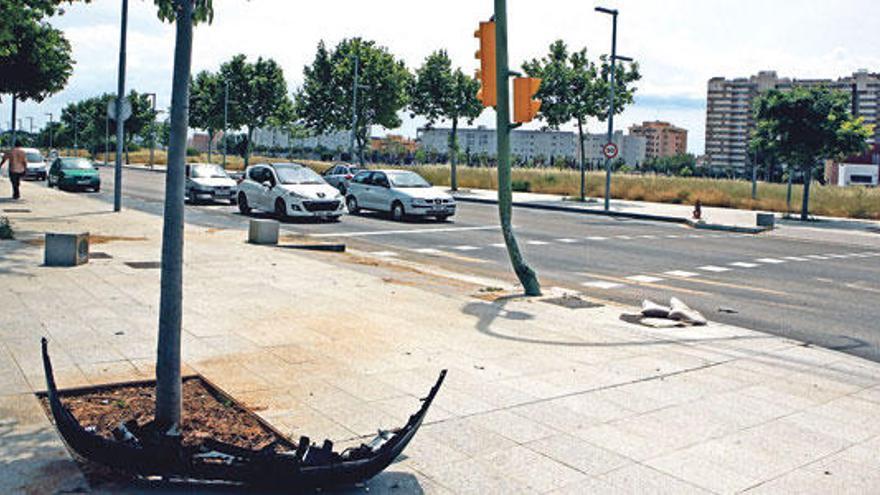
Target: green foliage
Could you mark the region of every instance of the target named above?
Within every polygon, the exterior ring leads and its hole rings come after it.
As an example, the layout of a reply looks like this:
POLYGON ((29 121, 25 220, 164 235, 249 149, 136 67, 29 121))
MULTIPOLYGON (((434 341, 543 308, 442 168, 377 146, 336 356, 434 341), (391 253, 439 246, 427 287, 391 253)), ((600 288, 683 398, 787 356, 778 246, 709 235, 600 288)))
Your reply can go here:
POLYGON ((511 190, 514 192, 530 192, 531 188, 531 184, 529 181, 519 180, 511 180, 511 190))
POLYGON ((438 120, 445 119, 456 122, 462 119, 471 124, 483 111, 482 103, 476 97, 480 82, 466 75, 459 68, 453 71, 449 57, 445 50, 438 50, 427 57, 423 65, 417 70, 410 87, 410 108, 412 116, 420 115, 426 118, 429 127, 435 124, 438 120))
POLYGON ((246 163, 249 158, 253 132, 258 128, 290 126, 294 120, 293 103, 288 95, 287 85, 281 68, 274 60, 259 58, 253 63, 247 62, 246 57, 240 53, 220 67, 219 80, 229 84, 229 98, 235 103, 230 103, 228 120, 230 129, 240 129, 247 126, 248 145, 245 155, 246 163))
POLYGON ((352 90, 354 82, 355 56, 358 60, 358 84, 369 88, 359 91, 357 110, 357 127, 355 134, 358 148, 362 152, 368 142, 369 126, 376 125, 391 129, 399 127, 402 122, 398 114, 408 103, 408 90, 412 77, 402 61, 398 61, 385 47, 377 46, 375 42, 356 38, 342 40, 330 53, 320 41, 313 64, 304 68, 304 84, 296 94, 296 114, 308 130, 317 134, 350 129, 352 113, 352 90))
POLYGON ((187 147, 186 152, 186 156, 191 157, 196 157, 200 155, 200 153, 198 149, 191 147, 187 147))
MULTIPOLYGON (((210 24, 213 19, 213 9, 212 0, 192 0, 194 4, 192 17, 194 25, 205 21, 210 24)), ((158 7, 158 17, 162 20, 168 22, 174 22, 179 7, 178 3, 183 0, 154 0, 154 4, 158 7)))
POLYGON ((39 102, 63 89, 73 70, 73 63, 70 44, 61 31, 51 26, 44 18, 59 12, 58 5, 62 2, 53 0, 0 0, 0 10, 3 21, 0 26, 0 94, 11 94, 14 98, 39 102))
POLYGON ((223 127, 225 92, 225 86, 219 75, 206 71, 201 71, 190 84, 189 121, 191 127, 202 129, 208 132, 210 138, 213 139, 214 134, 223 127))
POLYGON ((682 175, 689 176, 694 175, 696 168, 696 159, 694 155, 687 153, 672 156, 658 157, 647 160, 642 167, 643 171, 671 176, 676 175, 682 175))
MULTIPOLYGON (((97 150, 103 150, 107 133, 106 109, 108 104, 116 99, 114 94, 106 93, 101 95, 70 103, 62 109, 60 120, 53 132, 53 139, 56 147, 73 145, 75 137, 79 147, 89 149, 93 153, 97 150)), ((127 148, 134 150, 134 138, 139 138, 143 141, 148 140, 152 130, 150 126, 158 113, 153 111, 151 97, 132 90, 127 97, 132 106, 132 116, 124 123, 125 141, 127 148)), ((111 119, 109 123, 113 137, 115 126, 114 120, 111 119)), ((157 142, 162 135, 157 123, 156 130, 157 142)), ((48 137, 39 137, 41 145, 48 142, 48 137)))

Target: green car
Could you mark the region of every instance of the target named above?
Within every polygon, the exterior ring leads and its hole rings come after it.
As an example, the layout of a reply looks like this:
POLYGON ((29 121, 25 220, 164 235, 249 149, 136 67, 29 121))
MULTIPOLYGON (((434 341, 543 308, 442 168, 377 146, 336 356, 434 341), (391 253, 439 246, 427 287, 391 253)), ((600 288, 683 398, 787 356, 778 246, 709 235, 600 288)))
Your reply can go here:
POLYGON ((96 192, 100 191, 101 181, 99 172, 90 160, 82 158, 60 157, 55 159, 49 169, 47 183, 48 187, 56 186, 60 189, 91 189, 96 192))

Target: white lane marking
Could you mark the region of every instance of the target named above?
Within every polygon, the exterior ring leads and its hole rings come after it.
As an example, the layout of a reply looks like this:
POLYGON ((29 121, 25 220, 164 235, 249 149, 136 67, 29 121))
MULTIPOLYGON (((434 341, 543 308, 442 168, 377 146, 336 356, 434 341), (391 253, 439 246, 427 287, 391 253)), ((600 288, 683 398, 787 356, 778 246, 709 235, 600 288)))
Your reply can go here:
POLYGON ((527 241, 526 244, 531 245, 548 245, 549 243, 544 241, 536 240, 529 240, 531 241, 527 241))
POLYGON ((451 232, 489 230, 499 230, 500 226, 484 226, 480 227, 459 227, 437 228, 431 228, 402 230, 370 231, 366 231, 342 233, 332 233, 312 234, 311 237, 352 237, 373 236, 390 235, 413 234, 438 233, 451 232))
POLYGON ((671 239, 679 238, 681 236, 674 234, 670 234, 665 236, 665 237, 671 239))
POLYGON ((638 238, 647 239, 655 239, 658 237, 655 235, 639 235, 638 238))
POLYGON ((492 247, 499 248, 505 248, 508 246, 504 243, 494 243, 489 245, 492 247))
POLYGON ((856 257, 861 258, 871 256, 865 253, 850 253, 851 258, 852 257, 856 257))
POLYGON ((579 242, 575 239, 567 238, 562 238, 554 240, 557 242, 569 244, 579 242))
POLYGON ((460 245, 458 246, 453 246, 450 248, 460 251, 471 251, 478 250, 481 248, 474 246, 464 245, 460 245))
POLYGON ((607 240, 607 237, 597 236, 590 236, 592 237, 587 237, 588 240, 595 241, 602 241, 607 240))
POLYGON ((829 259, 828 257, 820 255, 807 255, 804 257, 816 260, 825 260, 829 259))
POLYGON ((687 237, 690 238, 698 239, 703 237, 703 235, 693 234, 688 234, 687 237))
POLYGON ((789 257, 784 257, 783 259, 791 261, 797 261, 801 262, 804 261, 808 261, 808 259, 803 257, 793 256, 787 256, 789 257))
POLYGON ((644 283, 653 283, 662 281, 663 279, 658 277, 643 275, 637 275, 635 276, 630 276, 626 277, 626 279, 637 282, 644 283))
POLYGON ((682 278, 689 278, 698 276, 700 274, 696 273, 687 271, 677 270, 670 271, 663 273, 666 275, 682 278))
POLYGON ((839 254, 827 254, 826 256, 830 258, 847 258, 848 256, 849 255, 839 254))
POLYGON ((424 254, 434 255, 443 253, 443 251, 437 249, 431 248, 419 248, 415 249, 412 249, 412 251, 417 253, 424 254))
POLYGON ((398 253, 391 251, 376 251, 370 253, 375 256, 386 257, 394 257, 398 255, 398 253))
POLYGON ((742 268, 754 268, 760 265, 754 263, 740 262, 733 262, 728 265, 742 268))
POLYGON ((616 235, 618 236, 614 236, 618 239, 625 240, 630 240, 634 238, 632 236, 624 235, 616 235))
POLYGON ((616 283, 605 281, 592 281, 590 282, 586 282, 581 285, 588 287, 606 290, 623 287, 623 284, 616 283))
POLYGON ((754 260, 760 263, 771 264, 778 264, 785 263, 785 261, 783 260, 778 259, 774 258, 762 258, 754 260))
POLYGON ((731 269, 718 266, 710 265, 706 265, 708 266, 704 266, 697 268, 704 271, 705 271, 718 273, 730 271, 730 270, 731 269))

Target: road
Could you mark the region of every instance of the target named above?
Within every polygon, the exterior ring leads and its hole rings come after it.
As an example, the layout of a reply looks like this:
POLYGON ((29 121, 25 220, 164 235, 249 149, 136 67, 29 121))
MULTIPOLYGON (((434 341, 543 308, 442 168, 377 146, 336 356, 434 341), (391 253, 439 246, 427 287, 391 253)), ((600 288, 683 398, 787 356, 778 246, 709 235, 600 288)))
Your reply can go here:
MULTIPOLYGON (((697 231, 679 225, 519 208, 514 212, 516 234, 526 257, 545 285, 570 288, 599 299, 638 306, 645 297, 660 302, 676 295, 713 320, 770 333, 880 361, 880 241, 870 245, 849 245, 837 242, 697 231)), ((454 222, 394 222, 377 215, 345 216, 340 223, 285 222, 283 232, 303 234, 326 241, 337 240, 380 257, 406 259, 476 275, 515 282, 502 241, 495 206, 461 203, 454 222)), ((125 169, 124 206, 161 215, 165 174, 125 169)), ((247 220, 234 207, 222 205, 187 206, 188 223, 220 228, 245 228, 247 220)), ((98 197, 112 203, 113 171, 102 168, 103 188, 98 197)))

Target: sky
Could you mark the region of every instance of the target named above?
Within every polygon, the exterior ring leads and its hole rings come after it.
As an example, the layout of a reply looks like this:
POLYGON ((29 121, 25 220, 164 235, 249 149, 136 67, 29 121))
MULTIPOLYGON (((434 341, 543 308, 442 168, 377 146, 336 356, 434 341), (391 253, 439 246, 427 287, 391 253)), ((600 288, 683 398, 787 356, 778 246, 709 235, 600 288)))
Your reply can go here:
MULTIPOLYGON (((554 39, 561 39, 574 49, 586 47, 592 59, 611 50, 611 17, 594 12, 597 5, 618 9, 618 53, 638 60, 642 72, 634 103, 615 119, 616 130, 646 120, 665 120, 689 130, 689 152, 704 153, 706 81, 714 76, 745 77, 762 70, 776 70, 782 76, 802 78, 837 78, 863 68, 880 73, 880 38, 872 21, 880 18, 880 2, 873 0, 582 0, 508 1, 510 67, 515 70, 523 61, 543 56, 554 39)), ((470 73, 479 66, 474 54, 478 44, 473 34, 478 22, 492 16, 491 0, 422 1, 418 0, 323 0, 318 2, 290 0, 215 0, 214 23, 195 27, 192 71, 214 70, 237 53, 274 58, 282 67, 292 93, 301 85, 303 67, 312 61, 317 43, 322 39, 331 47, 344 38, 358 36, 377 41, 414 70, 434 49, 447 49, 455 65, 470 73)), ((33 116, 35 129, 45 124, 51 111, 57 120, 61 108, 70 101, 117 90, 120 0, 92 0, 90 4, 68 6, 64 15, 51 19, 51 23, 64 31, 72 46, 76 66, 65 90, 40 103, 20 103, 18 113, 27 129, 33 116)), ((174 43, 173 25, 160 23, 151 0, 130 1, 126 89, 157 93, 159 108, 169 107, 174 43)), ((424 120, 405 117, 403 128, 391 131, 413 137, 424 120)), ((4 96, 0 109, 0 128, 9 128, 10 100, 4 96)), ((494 127, 494 112, 489 109, 474 123, 494 127)), ((591 132, 604 132, 607 125, 593 120, 587 124, 591 132)), ((375 128, 374 135, 390 132, 375 128)), ((528 127, 541 128, 539 121, 528 127)))

